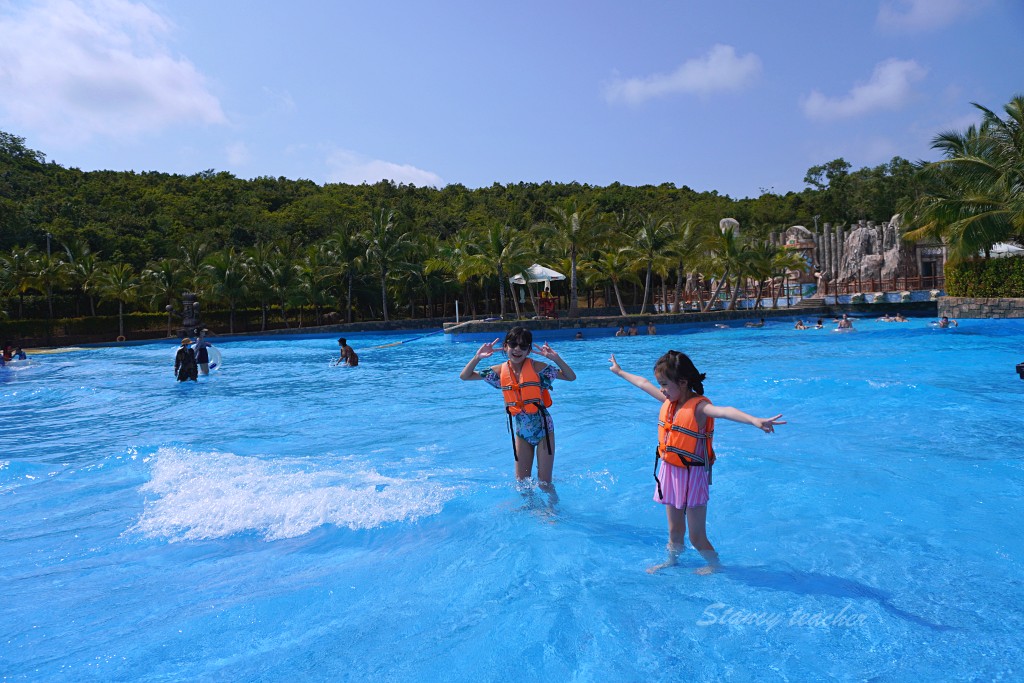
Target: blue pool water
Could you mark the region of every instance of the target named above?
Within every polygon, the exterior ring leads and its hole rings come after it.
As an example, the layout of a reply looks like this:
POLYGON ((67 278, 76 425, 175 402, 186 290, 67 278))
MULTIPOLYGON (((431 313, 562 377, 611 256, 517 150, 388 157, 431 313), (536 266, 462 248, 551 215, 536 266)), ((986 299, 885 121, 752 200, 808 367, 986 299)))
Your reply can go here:
POLYGON ((587 329, 588 340, 543 335, 579 373, 578 382, 555 384, 557 504, 537 492, 517 488, 499 391, 456 377, 482 338, 454 344, 439 334, 388 348, 371 348, 413 336, 353 334, 359 368, 331 368, 335 336, 223 341, 223 369, 193 384, 172 381, 172 344, 156 344, 36 356, 27 367, 0 369, 0 678, 12 681, 326 680, 383 681, 897 680, 1019 679, 1024 673, 1019 635, 1024 629, 1024 480, 1021 438, 1024 385, 1013 370, 1024 358, 1024 321, 964 321, 956 332, 934 331, 918 320, 903 324, 860 320, 855 334, 792 330, 792 322, 770 322, 766 329, 673 328, 653 337, 616 338, 587 329), (655 359, 669 347, 688 352, 707 376, 706 391, 715 402, 790 420, 773 435, 723 420, 719 427, 708 531, 727 568, 718 575, 696 576, 701 558, 689 550, 679 567, 651 576, 643 570, 663 558, 667 526, 662 506, 653 501, 652 458, 658 403, 607 372, 609 351, 629 370, 648 375, 655 359))

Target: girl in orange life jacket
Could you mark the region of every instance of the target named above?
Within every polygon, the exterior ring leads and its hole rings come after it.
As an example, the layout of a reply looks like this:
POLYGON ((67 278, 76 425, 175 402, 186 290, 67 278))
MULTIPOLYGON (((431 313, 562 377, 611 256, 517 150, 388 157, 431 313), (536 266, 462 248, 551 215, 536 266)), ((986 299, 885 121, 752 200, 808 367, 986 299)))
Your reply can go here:
POLYGON ((555 449, 553 423, 547 408, 551 403, 549 392, 554 379, 575 380, 577 375, 548 343, 533 350, 531 330, 521 327, 514 327, 507 333, 502 349, 508 358, 505 362, 480 371, 475 369, 480 361, 493 355, 499 340, 483 344, 459 375, 462 380, 484 380, 494 387, 503 391, 507 411, 514 429, 513 440, 517 479, 523 480, 531 478, 535 451, 537 459, 537 477, 541 488, 550 490, 555 449), (529 358, 531 350, 552 361, 553 365, 534 361, 529 358))
POLYGON ((669 533, 667 561, 648 568, 649 573, 677 564, 679 553, 683 550, 687 527, 691 543, 709 564, 697 573, 710 573, 719 566, 718 554, 706 536, 706 516, 712 465, 714 461, 713 437, 715 419, 720 418, 755 426, 767 433, 774 433, 774 426, 786 423, 779 420, 781 414, 768 418, 756 418, 733 407, 715 406, 704 396, 702 383, 705 377, 685 354, 670 350, 658 360, 654 367, 657 386, 645 378, 623 371, 612 354, 610 359, 612 372, 663 403, 659 419, 657 459, 661 460, 660 470, 655 475, 657 485, 653 499, 666 505, 669 533))

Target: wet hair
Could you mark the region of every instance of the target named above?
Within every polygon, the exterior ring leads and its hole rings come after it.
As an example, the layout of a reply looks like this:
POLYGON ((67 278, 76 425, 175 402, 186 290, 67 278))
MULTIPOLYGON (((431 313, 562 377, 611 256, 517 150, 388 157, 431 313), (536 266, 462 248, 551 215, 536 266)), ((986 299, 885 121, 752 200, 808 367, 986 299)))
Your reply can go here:
POLYGON ((346 345, 346 343, 347 343, 345 338, 339 338, 338 340, 338 344, 341 345, 346 345))
POLYGON ((686 354, 674 350, 670 350, 659 358, 654 367, 654 375, 662 377, 671 382, 678 383, 686 381, 689 388, 698 395, 704 395, 703 382, 707 375, 699 372, 691 360, 686 354))
POLYGON ((532 345, 532 333, 528 328, 517 326, 510 329, 507 333, 503 345, 507 346, 512 343, 516 343, 520 344, 524 343, 532 345))

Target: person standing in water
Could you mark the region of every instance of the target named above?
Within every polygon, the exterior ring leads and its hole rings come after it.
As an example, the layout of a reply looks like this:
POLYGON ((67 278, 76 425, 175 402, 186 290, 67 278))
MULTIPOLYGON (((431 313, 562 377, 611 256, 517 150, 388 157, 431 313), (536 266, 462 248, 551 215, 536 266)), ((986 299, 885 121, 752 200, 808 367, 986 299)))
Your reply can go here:
POLYGON ((516 478, 521 481, 528 480, 532 475, 534 456, 537 460, 537 477, 540 487, 545 490, 552 490, 552 476, 555 448, 555 438, 552 418, 547 409, 551 404, 550 392, 554 379, 572 381, 576 379, 576 374, 560 355, 546 343, 540 347, 533 349, 532 333, 524 327, 513 327, 506 335, 502 349, 508 358, 505 362, 476 372, 476 367, 481 360, 491 357, 499 340, 482 344, 458 376, 464 381, 483 380, 492 386, 503 391, 506 409, 513 432, 513 451, 516 462, 516 478), (537 362, 529 358, 531 349, 554 364, 537 362))
POLYGON ((195 352, 191 347, 192 341, 187 337, 181 340, 180 346, 175 355, 174 371, 177 381, 181 382, 190 380, 197 381, 198 370, 195 352))
POLYGON ((195 346, 196 360, 200 374, 205 376, 209 374, 209 355, 208 348, 212 345, 205 339, 206 329, 202 329, 198 331, 198 337, 195 346))
POLYGON ((340 353, 339 358, 335 361, 335 365, 346 365, 350 367, 356 367, 358 364, 358 357, 355 351, 348 345, 345 338, 339 338, 338 342, 340 353))
POLYGON ((667 561, 648 568, 649 574, 677 564, 679 555, 684 548, 688 528, 691 543, 708 564, 697 573, 711 573, 720 566, 719 556, 706 535, 706 520, 712 469, 715 459, 713 444, 715 419, 725 419, 754 426, 767 433, 774 433, 774 427, 786 423, 779 420, 781 414, 768 418, 754 417, 733 407, 715 406, 703 395, 705 374, 699 372, 686 354, 671 350, 658 359, 653 369, 657 385, 644 378, 627 372, 621 368, 612 353, 610 360, 612 372, 662 403, 658 424, 658 440, 655 463, 657 484, 653 499, 666 506, 669 534, 667 561))

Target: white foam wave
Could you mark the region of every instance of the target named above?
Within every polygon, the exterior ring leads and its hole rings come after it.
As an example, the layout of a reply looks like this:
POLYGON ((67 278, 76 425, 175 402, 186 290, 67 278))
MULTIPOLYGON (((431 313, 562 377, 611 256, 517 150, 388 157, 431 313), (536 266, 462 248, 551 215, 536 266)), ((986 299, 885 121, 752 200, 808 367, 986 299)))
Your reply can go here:
POLYGON ((254 532, 270 540, 300 536, 324 524, 355 529, 368 529, 394 522, 407 522, 438 513, 456 491, 426 479, 399 479, 383 476, 370 468, 348 463, 343 466, 322 466, 299 458, 276 458, 272 460, 213 452, 198 452, 174 448, 161 448, 152 460, 152 479, 140 489, 149 496, 142 515, 131 531, 153 538, 163 538, 170 541, 203 540, 254 532))

